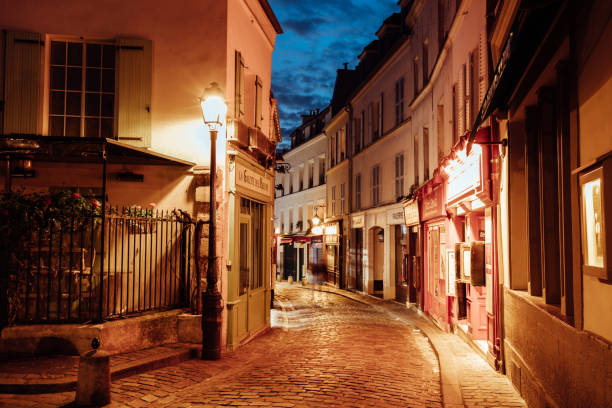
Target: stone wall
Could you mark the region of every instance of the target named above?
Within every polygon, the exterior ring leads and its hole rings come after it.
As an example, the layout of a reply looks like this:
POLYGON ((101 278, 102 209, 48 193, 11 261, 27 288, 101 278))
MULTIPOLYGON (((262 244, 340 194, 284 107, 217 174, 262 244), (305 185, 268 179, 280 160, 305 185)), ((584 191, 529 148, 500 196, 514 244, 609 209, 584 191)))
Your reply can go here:
POLYGON ((504 351, 507 375, 530 407, 612 407, 612 345, 604 340, 587 332, 576 329, 546 310, 549 306, 539 303, 540 299, 527 296, 525 292, 521 292, 504 289, 504 351))

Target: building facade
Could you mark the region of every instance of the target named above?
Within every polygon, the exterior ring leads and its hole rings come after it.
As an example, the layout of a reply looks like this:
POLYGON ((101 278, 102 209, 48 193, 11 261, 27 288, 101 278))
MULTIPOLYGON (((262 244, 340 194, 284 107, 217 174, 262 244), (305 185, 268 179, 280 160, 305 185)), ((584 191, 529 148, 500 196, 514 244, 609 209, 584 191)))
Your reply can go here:
MULTIPOLYGON (((44 147, 51 140, 71 147, 82 158, 66 160, 36 152, 29 158, 36 177, 15 179, 13 175, 4 178, 31 191, 45 192, 53 188, 92 190, 106 186, 106 194, 100 198, 110 206, 146 206, 151 202, 164 209, 180 208, 205 221, 210 207, 208 194, 211 145, 209 134, 203 123, 200 101, 210 82, 216 82, 224 94, 228 110, 226 123, 220 130, 215 148, 217 155, 217 251, 220 276, 218 286, 223 298, 222 347, 232 348, 269 325, 271 270, 271 250, 275 147, 280 138, 277 108, 271 93, 271 59, 276 37, 282 31, 267 1, 251 0, 204 1, 184 7, 159 2, 143 4, 109 0, 89 5, 73 2, 64 3, 60 9, 46 2, 3 4, 0 25, 3 29, 0 72, 4 105, 0 118, 3 138, 34 138, 44 147), (102 142, 108 154, 108 166, 88 163, 82 141, 102 142), (201 24, 204 18, 216 24, 201 24)), ((208 235, 205 227, 204 243, 208 235)))
POLYGON ((302 116, 302 125, 291 134, 291 149, 283 154, 285 172, 276 174, 275 220, 277 271, 277 279, 297 281, 319 279, 323 276, 314 276, 312 272, 319 273, 325 263, 324 256, 322 227, 325 211, 325 200, 326 138, 323 130, 331 115, 330 108, 321 111, 316 110, 302 116), (315 225, 317 219, 320 223, 315 225))

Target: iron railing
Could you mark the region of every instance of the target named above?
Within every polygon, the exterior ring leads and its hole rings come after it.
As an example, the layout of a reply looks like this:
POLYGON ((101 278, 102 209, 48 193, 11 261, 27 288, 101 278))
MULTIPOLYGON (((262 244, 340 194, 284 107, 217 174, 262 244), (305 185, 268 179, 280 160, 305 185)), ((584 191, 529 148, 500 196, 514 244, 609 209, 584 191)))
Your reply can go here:
POLYGON ((11 320, 16 323, 54 323, 100 321, 138 313, 191 306, 195 301, 198 286, 194 272, 192 240, 193 236, 193 224, 183 219, 177 212, 110 207, 105 214, 76 214, 60 223, 53 220, 31 232, 30 236, 26 238, 26 254, 20 265, 13 304, 14 315, 11 320))

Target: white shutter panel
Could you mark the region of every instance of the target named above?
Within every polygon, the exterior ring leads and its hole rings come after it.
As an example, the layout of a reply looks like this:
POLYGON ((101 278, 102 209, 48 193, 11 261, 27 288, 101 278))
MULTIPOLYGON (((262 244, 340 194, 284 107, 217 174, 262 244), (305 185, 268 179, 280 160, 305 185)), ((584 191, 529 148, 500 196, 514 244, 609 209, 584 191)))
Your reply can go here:
POLYGON ((4 122, 3 131, 4 135, 17 134, 40 134, 41 84, 42 70, 43 42, 40 34, 24 32, 6 32, 4 78, 5 83, 4 96, 4 122))
POLYGON ((478 77, 479 85, 479 105, 482 105, 489 84, 488 75, 488 57, 487 40, 485 31, 481 31, 479 36, 478 59, 478 65, 479 79, 478 77))
POLYGON ((117 101, 118 111, 117 132, 118 140, 139 147, 151 147, 151 98, 152 76, 152 61, 151 40, 121 39, 118 42, 118 84, 117 101))

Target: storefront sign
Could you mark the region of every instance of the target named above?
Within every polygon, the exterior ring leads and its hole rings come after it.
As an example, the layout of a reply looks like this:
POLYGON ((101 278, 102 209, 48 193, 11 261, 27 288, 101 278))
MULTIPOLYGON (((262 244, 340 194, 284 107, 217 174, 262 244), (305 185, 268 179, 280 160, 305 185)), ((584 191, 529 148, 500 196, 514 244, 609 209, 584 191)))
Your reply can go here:
POLYGON ((325 225, 325 231, 324 240, 325 244, 332 245, 338 245, 339 243, 339 223, 335 222, 337 223, 329 223, 325 225))
POLYGON ((267 196, 271 196, 272 192, 271 190, 272 184, 265 174, 260 174, 236 162, 235 171, 236 186, 249 189, 260 194, 267 196))
POLYGON ((432 192, 423 196, 422 202, 421 221, 425 221, 437 217, 446 216, 446 212, 444 204, 443 195, 444 190, 442 185, 433 188, 432 192))
POLYGON ((400 209, 389 210, 387 213, 387 224, 391 225, 402 224, 404 223, 404 213, 402 208, 398 208, 400 209))
POLYGON ((412 201, 406 204, 403 209, 404 211, 404 223, 408 226, 417 225, 420 223, 419 210, 418 202, 416 200, 412 200, 412 201))
POLYGON ((353 228, 363 228, 364 226, 364 216, 362 213, 361 215, 357 215, 353 216, 351 221, 352 227, 353 228))

